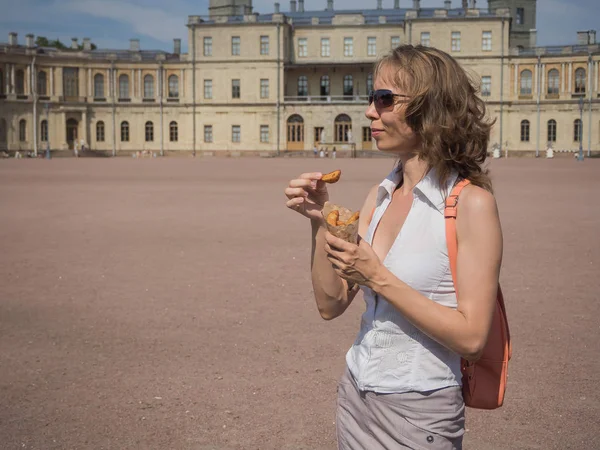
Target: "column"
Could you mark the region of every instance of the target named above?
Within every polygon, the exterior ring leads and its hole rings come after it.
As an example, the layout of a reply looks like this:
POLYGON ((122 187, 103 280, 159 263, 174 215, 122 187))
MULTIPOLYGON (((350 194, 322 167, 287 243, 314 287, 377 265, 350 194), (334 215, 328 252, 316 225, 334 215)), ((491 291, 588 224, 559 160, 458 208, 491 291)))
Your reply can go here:
POLYGON ((117 76, 117 70, 115 69, 114 68, 112 76, 113 86, 113 95, 115 98, 115 102, 118 97, 118 93, 117 76))
POLYGON ((572 64, 573 63, 569 62, 568 67, 568 82, 567 93, 569 93, 569 95, 572 91, 572 64))
POLYGON ((138 69, 138 84, 141 88, 142 84, 142 70, 140 69, 138 69))
POLYGON ((31 82, 31 66, 28 64, 26 67, 24 85, 24 94, 27 95, 31 95, 33 94, 31 82))
POLYGON ((594 78, 595 82, 594 89, 597 93, 598 89, 598 77, 599 61, 595 61, 594 64, 594 78))
POLYGON ((518 82, 519 68, 519 64, 515 64, 514 67, 514 95, 517 95, 518 93, 518 82))
POLYGON ((541 85, 540 96, 543 96, 544 94, 545 85, 546 79, 546 64, 542 64, 541 76, 541 85))
POLYGON ((162 97, 161 92, 162 94, 161 77, 161 69, 159 68, 156 73, 156 82, 157 90, 156 95, 160 98, 162 97))
POLYGON ((182 67, 181 72, 181 74, 179 86, 180 91, 179 94, 182 99, 184 98, 185 94, 185 71, 182 67))
POLYGON ((79 139, 83 138, 85 142, 85 146, 89 148, 90 144, 89 134, 89 130, 87 118, 87 112, 83 110, 82 115, 82 124, 83 126, 82 135, 79 139))
MULTIPOLYGON (((132 69, 131 72, 131 95, 132 99, 136 97, 136 90, 135 73, 135 69, 132 69)), ((138 90, 139 90, 141 85, 139 83, 138 86, 138 90)), ((142 96, 140 95, 139 95, 140 97, 142 96)))
POLYGON ((561 94, 565 92, 565 63, 562 63, 561 66, 561 88, 560 90, 561 94))
POLYGON ((13 94, 15 93, 15 65, 13 64, 11 64, 11 70, 10 74, 11 78, 10 89, 10 93, 13 94))
MULTIPOLYGON (((91 97, 95 94, 93 94, 92 85, 92 69, 88 68, 88 91, 87 96, 91 97)), ((87 144, 87 140, 86 138, 86 142, 87 144)))
POLYGON ((539 66, 537 63, 534 68, 534 72, 533 81, 534 82, 533 91, 532 93, 535 93, 539 95, 539 70, 539 66))

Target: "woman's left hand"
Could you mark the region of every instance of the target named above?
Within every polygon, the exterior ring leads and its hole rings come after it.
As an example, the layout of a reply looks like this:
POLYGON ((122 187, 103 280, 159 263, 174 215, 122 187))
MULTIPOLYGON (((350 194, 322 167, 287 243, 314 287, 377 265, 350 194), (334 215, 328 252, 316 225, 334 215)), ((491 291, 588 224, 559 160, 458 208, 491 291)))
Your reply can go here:
POLYGON ((326 244, 325 249, 328 255, 328 259, 332 264, 335 271, 340 277, 346 280, 350 283, 354 283, 365 286, 369 286, 369 283, 383 266, 380 260, 368 243, 359 237, 359 241, 358 245, 350 243, 336 237, 327 231, 325 235, 326 244))

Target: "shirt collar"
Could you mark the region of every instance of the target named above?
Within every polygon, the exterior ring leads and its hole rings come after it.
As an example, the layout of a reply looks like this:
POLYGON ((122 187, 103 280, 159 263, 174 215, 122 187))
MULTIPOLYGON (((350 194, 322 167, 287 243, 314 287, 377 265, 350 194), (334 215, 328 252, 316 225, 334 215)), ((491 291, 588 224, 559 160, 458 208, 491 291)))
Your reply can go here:
MULTIPOLYGON (((453 171, 447 180, 446 185, 442 188, 439 183, 436 170, 432 168, 427 173, 417 184, 414 189, 415 194, 423 196, 426 201, 432 206, 436 208, 442 214, 445 208, 445 200, 457 179, 457 173, 453 171)), ((379 186, 377 196, 376 205, 379 206, 385 198, 390 198, 395 190, 402 180, 402 173, 396 167, 382 182, 379 186)))

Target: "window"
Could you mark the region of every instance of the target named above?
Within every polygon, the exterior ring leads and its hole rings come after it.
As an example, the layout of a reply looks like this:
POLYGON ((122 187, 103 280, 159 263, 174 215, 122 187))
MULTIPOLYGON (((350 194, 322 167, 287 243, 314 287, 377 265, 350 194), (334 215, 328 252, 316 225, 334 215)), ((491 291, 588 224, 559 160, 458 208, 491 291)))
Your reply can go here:
POLYGON ((145 123, 145 141, 148 142, 153 142, 154 140, 154 133, 153 124, 150 120, 145 123))
POLYGON ((582 133, 583 131, 582 122, 579 118, 574 121, 574 141, 577 142, 581 142, 582 140, 582 133))
POLYGON ((104 98, 104 77, 103 75, 98 73, 94 77, 94 98, 104 98))
POLYGON ((78 68, 63 68, 63 81, 64 97, 79 97, 79 89, 78 68))
POLYGON ((21 119, 19 122, 19 139, 21 142, 25 142, 27 137, 26 134, 26 121, 25 119, 21 119))
POLYGON ((314 130, 314 142, 316 143, 320 143, 322 139, 324 127, 315 127, 314 130))
POLYGON ((204 141, 208 143, 212 143, 213 141, 213 129, 212 125, 205 125, 204 128, 204 141))
POLYGON ((212 37, 204 37, 203 41, 204 47, 204 56, 212 56, 212 37))
POLYGON ((491 51, 492 49, 492 32, 490 31, 483 31, 482 36, 482 50, 485 51, 491 51))
POLYGON ((105 125, 103 121, 100 121, 96 123, 96 141, 99 142, 104 142, 105 140, 105 125))
POLYGON ((372 139, 372 131, 370 127, 363 127, 362 130, 362 142, 370 142, 372 139))
POLYGON ((391 48, 394 49, 400 46, 400 37, 398 36, 392 36, 391 39, 391 48))
POLYGON ((263 143, 268 143, 269 141, 269 126, 267 125, 261 125, 260 128, 260 142, 263 143))
POLYGON ((335 124, 335 142, 349 142, 349 132, 351 132, 352 125, 351 120, 349 116, 345 114, 341 114, 336 117, 334 124, 335 124))
POLYGON ((241 126, 237 125, 233 125, 232 128, 232 142, 237 143, 239 143, 241 140, 241 126))
POLYGON ((179 83, 178 76, 176 75, 170 75, 168 79, 168 97, 171 98, 178 98, 179 96, 179 83))
POLYGON ((373 89, 373 73, 369 73, 367 77, 367 83, 366 81, 367 90, 367 94, 371 92, 373 89))
POLYGON ((306 57, 307 55, 307 38, 299 38, 298 41, 298 56, 301 57, 306 57))
POLYGON ((43 142, 47 142, 48 140, 48 124, 47 120, 43 120, 41 121, 40 132, 40 140, 43 142))
POLYGON ((429 47, 430 45, 430 32, 421 32, 420 44, 423 46, 429 47))
POLYGON ((585 94, 586 90, 586 70, 582 68, 578 68, 575 72, 575 93, 580 94, 585 94))
POLYGON ((453 52, 460 52, 461 50, 461 32, 452 32, 451 35, 451 48, 453 52))
POLYGON ((260 82, 260 97, 261 99, 265 99, 269 98, 269 80, 267 79, 261 79, 260 82))
POLYGON ((124 121, 121 124, 121 142, 129 142, 129 135, 130 131, 128 122, 124 121))
POLYGON ((559 77, 559 72, 557 69, 553 69, 548 72, 547 94, 552 95, 558 95, 560 87, 559 89, 560 84, 559 77))
POLYGON ((481 94, 484 98, 491 95, 491 76, 483 76, 482 79, 481 90, 481 94))
POLYGON ((297 94, 299 97, 303 97, 308 96, 308 80, 306 76, 299 76, 298 79, 298 85, 297 94))
POLYGON ((153 99, 154 97, 154 80, 152 76, 152 75, 147 74, 144 78, 144 98, 147 99, 153 99))
POLYGON ((377 51, 376 48, 376 37, 368 37, 367 40, 367 55, 370 56, 376 56, 377 51))
POLYGON ((45 71, 39 71, 38 73, 37 86, 37 94, 41 96, 47 96, 47 76, 45 71))
POLYGON ((129 99, 129 79, 128 75, 122 74, 119 78, 119 98, 122 99, 129 99))
POLYGON ((524 70, 521 72, 520 89, 520 95, 526 96, 531 95, 532 95, 532 72, 529 70, 524 70))
POLYGON ((263 55, 268 55, 269 53, 269 36, 261 36, 260 39, 260 54, 263 55))
POLYGON ((520 138, 521 142, 529 142, 530 140, 530 122, 527 120, 522 120, 521 123, 520 138))
POLYGON ((212 91, 212 79, 205 79, 204 82, 204 98, 207 99, 211 99, 213 98, 212 91))
POLYGON ((344 56, 348 57, 349 56, 353 56, 353 38, 351 37, 345 37, 344 40, 344 56))
POLYGON ((324 57, 329 57, 330 55, 330 39, 328 38, 322 38, 321 41, 321 56, 324 57))
POLYGON ((524 8, 517 8, 516 13, 516 24, 519 25, 523 25, 525 22, 525 13, 524 8))
POLYGON ((329 96, 330 94, 330 80, 329 76, 325 75, 321 77, 320 82, 320 95, 323 96, 329 96))
POLYGON ((233 79, 232 82, 232 98, 235 99, 239 99, 241 95, 240 80, 241 79, 233 79))
POLYGON ((556 142, 557 138, 556 127, 557 129, 557 125, 556 120, 552 119, 548 121, 547 126, 547 141, 550 142, 556 142))
POLYGON ((170 142, 177 142, 178 140, 178 126, 177 122, 173 121, 169 123, 169 138, 170 142))
POLYGON ((234 36, 233 38, 232 36, 231 47, 231 54, 235 56, 239 56, 240 54, 240 48, 241 38, 238 36, 234 36))
POLYGON ((25 75, 23 70, 20 69, 15 72, 15 93, 18 95, 24 95, 25 91, 25 75))
POLYGON ((343 88, 343 95, 346 96, 352 96, 353 94, 353 79, 352 75, 346 75, 345 77, 344 75, 343 88))
POLYGON ((288 118, 287 123, 287 142, 302 143, 304 142, 304 121, 302 117, 298 114, 294 114, 288 118))

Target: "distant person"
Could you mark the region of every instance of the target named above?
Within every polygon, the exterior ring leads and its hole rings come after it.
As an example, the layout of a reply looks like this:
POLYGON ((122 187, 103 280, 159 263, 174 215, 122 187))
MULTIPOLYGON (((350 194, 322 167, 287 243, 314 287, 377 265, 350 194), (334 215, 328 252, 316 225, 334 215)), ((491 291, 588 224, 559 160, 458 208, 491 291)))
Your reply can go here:
POLYGON ((324 158, 325 156, 325 150, 324 152, 323 148, 321 148, 319 155, 320 158, 324 158))
POLYGON ((313 148, 313 154, 316 159, 318 155, 318 150, 316 144, 313 148))
POLYGON ((338 386, 337 426, 338 448, 343 450, 426 449, 461 449, 465 427, 465 407, 462 392, 461 358, 472 361, 479 359, 486 343, 495 309, 503 242, 498 212, 490 178, 484 168, 492 123, 486 119, 486 105, 479 97, 466 72, 456 60, 446 53, 431 47, 402 45, 381 58, 374 67, 374 91, 370 92, 366 113, 378 151, 398 158, 397 166, 369 191, 360 213, 358 246, 337 238, 327 231, 321 211, 330 194, 320 172, 305 173, 290 181, 285 193, 288 198, 286 206, 309 219, 312 242, 311 263, 312 286, 319 313, 326 320, 337 318, 347 310, 359 290, 363 291, 366 307, 357 337, 346 355, 346 369, 338 386), (457 286, 452 278, 445 234, 444 202, 455 185, 464 180, 470 181, 461 193, 456 225, 458 242, 457 286))
POLYGON ((336 159, 336 147, 334 146, 332 150, 332 159, 336 159))

